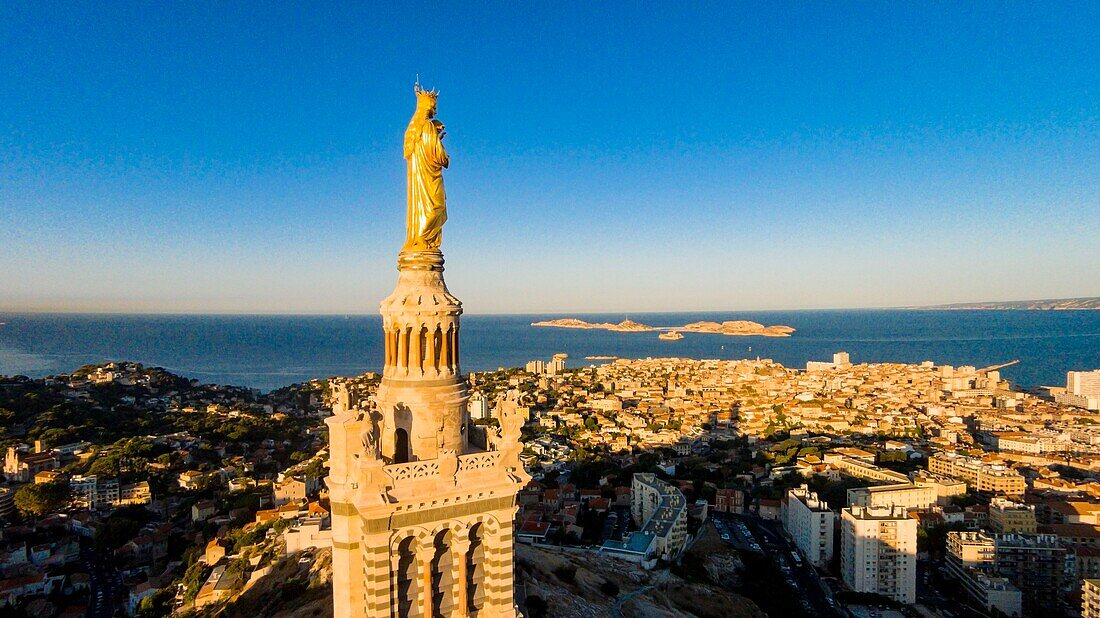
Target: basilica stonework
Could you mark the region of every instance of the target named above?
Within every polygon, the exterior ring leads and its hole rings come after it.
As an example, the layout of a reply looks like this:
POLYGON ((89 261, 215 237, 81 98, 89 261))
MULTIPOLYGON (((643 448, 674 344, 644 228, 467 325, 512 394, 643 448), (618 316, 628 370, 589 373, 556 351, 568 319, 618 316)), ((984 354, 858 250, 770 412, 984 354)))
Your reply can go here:
POLYGON ((500 428, 474 426, 467 415, 467 387, 460 370, 460 301, 448 291, 443 276, 443 257, 439 248, 446 211, 441 171, 449 162, 442 144, 444 129, 435 117, 437 94, 416 88, 417 109, 406 133, 404 153, 408 162, 408 211, 406 243, 398 258, 398 281, 395 291, 381 303, 384 335, 384 373, 375 397, 359 401, 341 385, 334 385, 334 415, 327 420, 330 435, 329 488, 332 508, 334 616, 407 617, 463 616, 489 618, 517 615, 513 586, 513 527, 517 492, 530 480, 519 460, 522 418, 515 402, 504 399, 496 402, 500 428))

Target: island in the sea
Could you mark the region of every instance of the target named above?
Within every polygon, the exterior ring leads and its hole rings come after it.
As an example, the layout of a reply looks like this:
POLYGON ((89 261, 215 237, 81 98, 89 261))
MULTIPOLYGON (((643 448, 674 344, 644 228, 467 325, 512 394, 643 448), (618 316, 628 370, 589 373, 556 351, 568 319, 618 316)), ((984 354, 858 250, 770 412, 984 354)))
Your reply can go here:
POLYGON ((533 327, 542 327, 607 330, 617 332, 682 331, 687 332, 736 336, 787 337, 796 330, 790 326, 780 325, 766 326, 752 321, 740 320, 719 322, 701 321, 679 326, 658 327, 640 323, 627 319, 619 323, 593 323, 574 318, 564 318, 531 323, 533 327))

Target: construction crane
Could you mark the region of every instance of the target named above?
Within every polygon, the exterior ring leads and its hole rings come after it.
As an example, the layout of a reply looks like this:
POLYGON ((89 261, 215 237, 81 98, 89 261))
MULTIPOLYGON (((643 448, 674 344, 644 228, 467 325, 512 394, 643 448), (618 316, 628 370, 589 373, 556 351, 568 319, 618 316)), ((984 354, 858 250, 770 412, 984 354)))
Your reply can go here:
POLYGON ((1018 364, 1021 361, 1017 360, 1012 360, 1012 361, 996 365, 985 367, 977 370, 976 373, 986 373, 1004 368, 1018 364))

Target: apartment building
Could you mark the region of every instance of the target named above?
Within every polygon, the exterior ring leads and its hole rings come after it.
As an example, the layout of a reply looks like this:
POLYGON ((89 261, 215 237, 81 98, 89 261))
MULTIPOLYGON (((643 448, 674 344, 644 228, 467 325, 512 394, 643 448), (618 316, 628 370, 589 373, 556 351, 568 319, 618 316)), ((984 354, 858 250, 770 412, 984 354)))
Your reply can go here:
POLYGON ((928 469, 930 473, 947 476, 964 480, 974 490, 1012 496, 1022 496, 1026 489, 1026 480, 1017 472, 1001 464, 991 464, 976 458, 968 457, 954 453, 938 453, 929 459, 928 469))
POLYGON ((81 508, 94 509, 119 505, 121 493, 118 479, 100 479, 95 475, 84 476, 76 475, 70 479, 69 484, 74 503, 81 508))
POLYGON ((809 490, 806 486, 788 490, 782 506, 782 520, 784 527, 794 540, 797 547, 810 563, 819 568, 826 568, 833 557, 834 533, 836 515, 816 493, 809 490))
POLYGON ((974 597, 978 599, 978 593, 972 590, 970 580, 976 579, 975 570, 989 577, 997 577, 1005 579, 1021 592, 1023 615, 1036 615, 1060 607, 1063 596, 1075 582, 1073 555, 1054 535, 996 534, 990 535, 979 532, 963 532, 953 531, 948 533, 946 565, 949 573, 959 579, 974 597))
POLYGON ((823 461, 836 467, 845 473, 853 477, 891 483, 908 483, 909 479, 906 475, 887 469, 879 467, 867 461, 838 453, 825 453, 823 457, 823 461))
POLYGON ((848 489, 847 493, 848 505, 866 507, 887 507, 894 506, 905 509, 923 509, 930 508, 937 504, 937 491, 935 487, 925 485, 921 486, 910 483, 901 483, 897 484, 848 489))
POLYGON ((652 535, 655 539, 653 549, 655 553, 666 559, 676 556, 684 546, 687 533, 687 504, 686 499, 679 489, 659 479, 652 473, 638 473, 633 475, 631 513, 635 522, 641 529, 642 534, 652 535))
POLYGON ((994 537, 980 532, 952 532, 948 533, 947 542, 948 555, 946 561, 946 566, 952 577, 959 581, 975 603, 989 611, 996 609, 1010 616, 1022 614, 1022 592, 1005 578, 996 576, 996 545, 994 537))
POLYGON ((989 523, 992 530, 997 533, 1017 533, 1034 534, 1037 530, 1037 524, 1034 505, 1027 505, 1000 497, 996 497, 991 500, 989 508, 989 523))
POLYGON ((1100 618, 1100 579, 1085 579, 1082 583, 1082 608, 1081 610, 1082 618, 1100 618))
POLYGON ((916 599, 917 520, 908 517, 904 509, 892 507, 867 507, 855 506, 844 509, 841 513, 841 539, 842 543, 841 566, 843 581, 848 587, 857 592, 881 594, 902 603, 913 604, 916 599))
POLYGON ((1065 389, 1055 394, 1055 402, 1091 410, 1100 410, 1100 369, 1091 371, 1073 371, 1067 372, 1067 385, 1065 389))

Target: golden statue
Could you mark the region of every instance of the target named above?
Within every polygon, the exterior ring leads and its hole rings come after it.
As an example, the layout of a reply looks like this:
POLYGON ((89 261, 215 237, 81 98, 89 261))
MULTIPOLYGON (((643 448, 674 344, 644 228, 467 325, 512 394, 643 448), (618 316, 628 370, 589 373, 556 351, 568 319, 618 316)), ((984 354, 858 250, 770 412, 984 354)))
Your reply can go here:
POLYGON ((449 158, 441 142, 445 134, 444 125, 435 117, 438 93, 434 91, 425 91, 417 84, 414 89, 417 97, 417 106, 404 136, 404 157, 407 161, 407 238, 403 250, 438 251, 442 240, 442 228, 447 218, 446 209, 446 198, 441 171, 449 166, 449 158))

